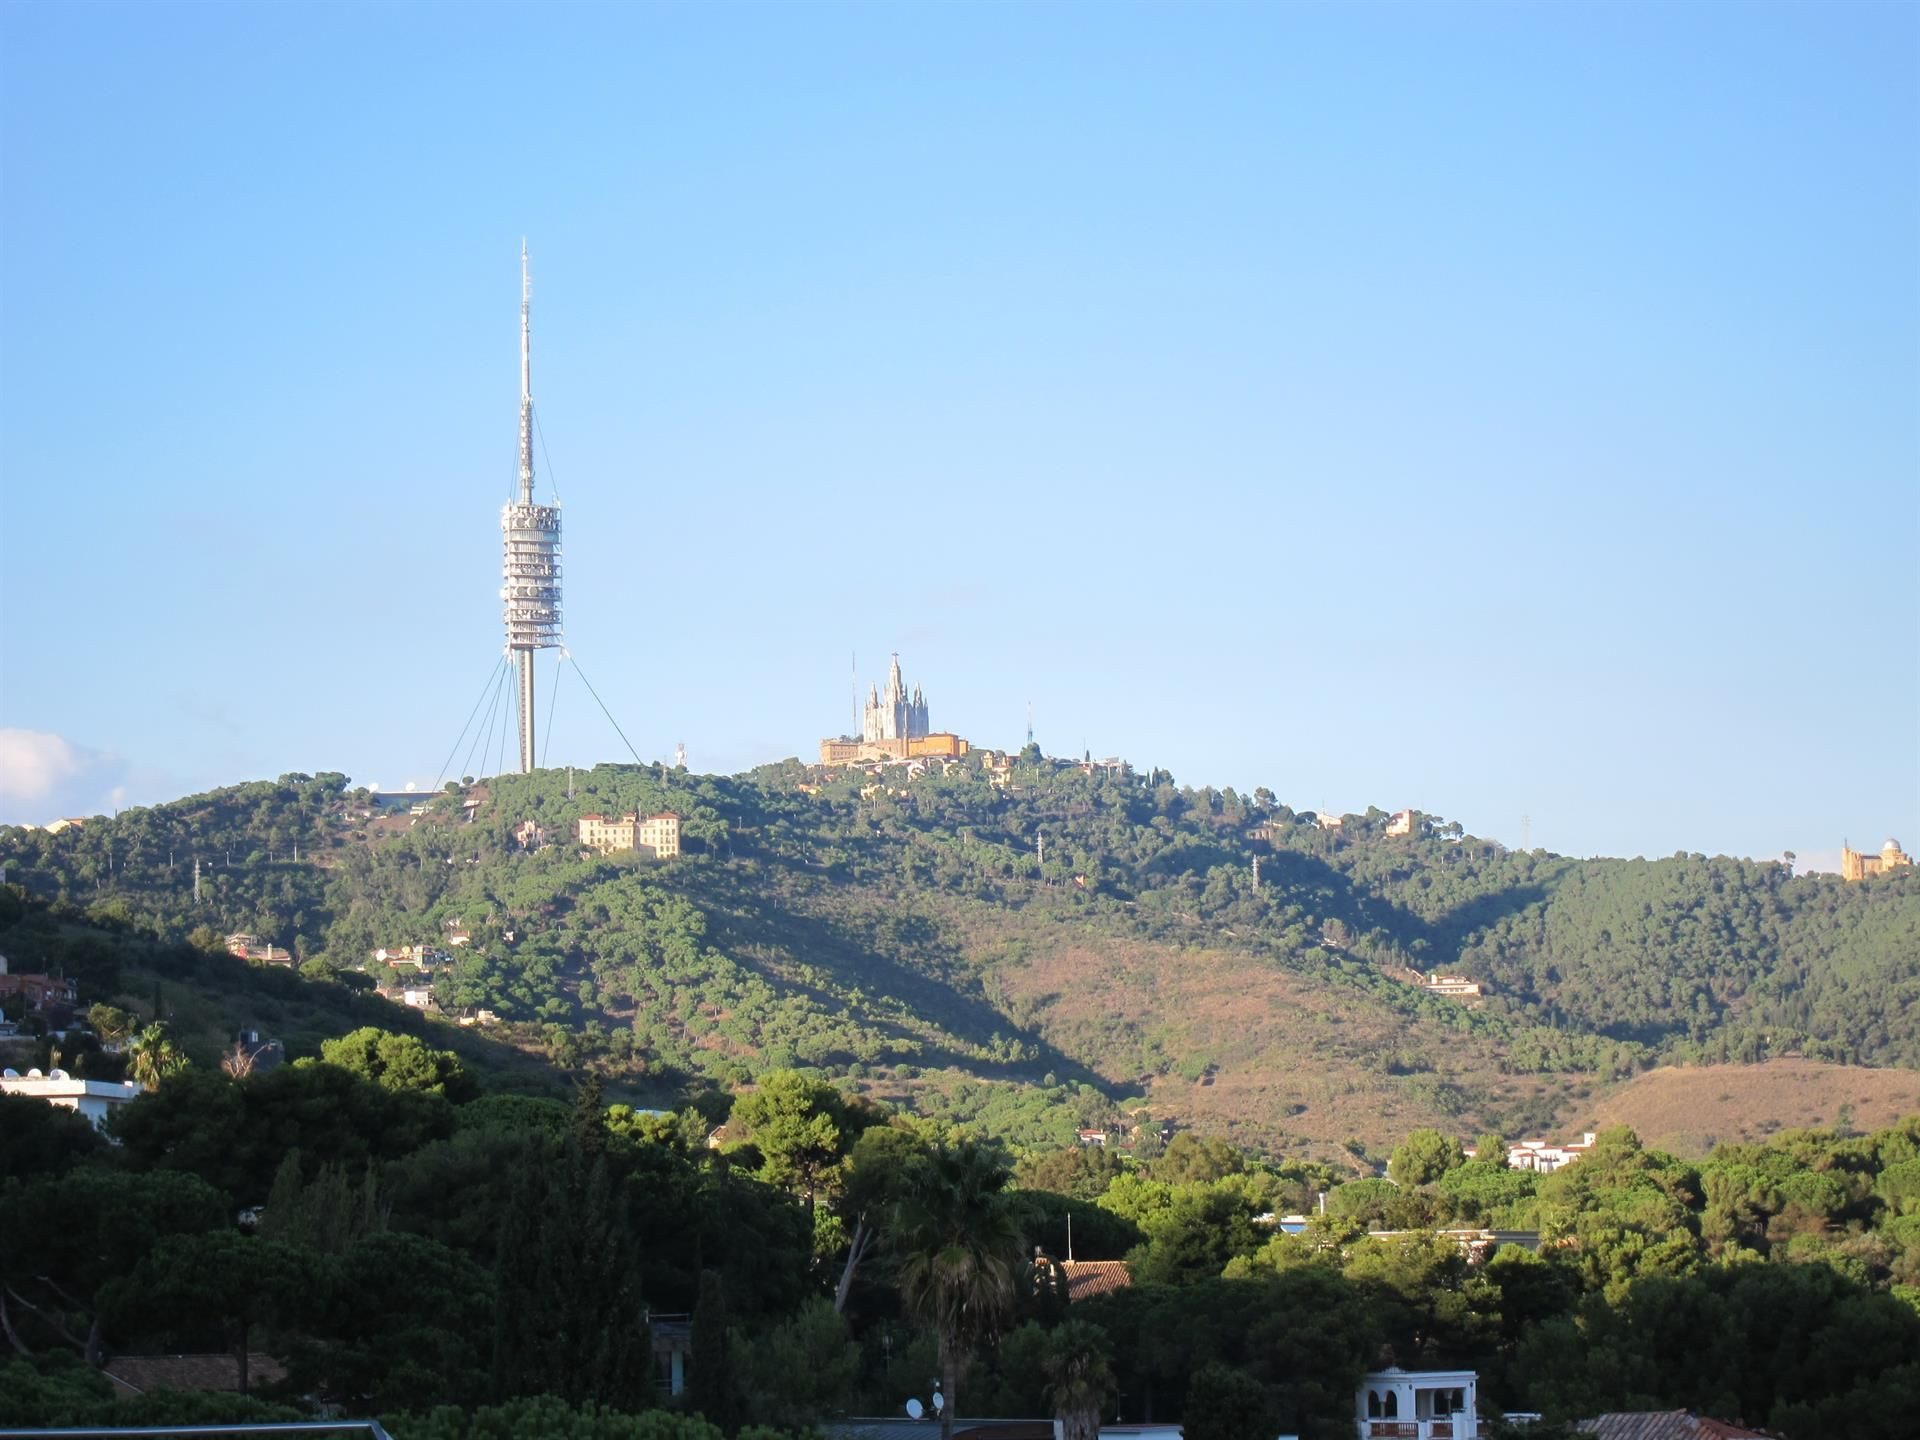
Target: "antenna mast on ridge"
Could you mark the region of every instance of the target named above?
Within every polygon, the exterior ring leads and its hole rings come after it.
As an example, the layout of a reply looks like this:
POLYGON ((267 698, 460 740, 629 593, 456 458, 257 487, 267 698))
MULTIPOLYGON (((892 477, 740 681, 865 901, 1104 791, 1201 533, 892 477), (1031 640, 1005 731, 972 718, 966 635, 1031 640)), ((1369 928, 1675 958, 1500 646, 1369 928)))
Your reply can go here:
POLYGON ((521 399, 519 417, 519 501, 523 506, 532 504, 533 474, 532 404, 530 381, 530 271, 527 244, 523 237, 521 257, 522 288, 520 344, 521 399))

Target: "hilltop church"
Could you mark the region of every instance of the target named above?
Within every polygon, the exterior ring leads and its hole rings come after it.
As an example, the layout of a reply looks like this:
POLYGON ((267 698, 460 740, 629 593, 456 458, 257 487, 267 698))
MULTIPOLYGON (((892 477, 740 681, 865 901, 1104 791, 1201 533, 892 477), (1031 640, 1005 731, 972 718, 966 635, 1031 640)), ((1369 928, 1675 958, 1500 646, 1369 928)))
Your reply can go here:
POLYGON ((863 710, 860 737, 843 736, 821 740, 819 762, 824 765, 844 765, 904 760, 924 757, 950 759, 965 756, 970 750, 968 742, 954 734, 931 732, 928 703, 918 683, 908 694, 897 653, 893 655, 884 691, 871 685, 863 710))
POLYGON ((885 694, 881 694, 876 687, 871 686, 863 715, 862 742, 923 739, 929 734, 928 707, 920 686, 916 684, 909 699, 906 692, 897 652, 892 657, 885 694))

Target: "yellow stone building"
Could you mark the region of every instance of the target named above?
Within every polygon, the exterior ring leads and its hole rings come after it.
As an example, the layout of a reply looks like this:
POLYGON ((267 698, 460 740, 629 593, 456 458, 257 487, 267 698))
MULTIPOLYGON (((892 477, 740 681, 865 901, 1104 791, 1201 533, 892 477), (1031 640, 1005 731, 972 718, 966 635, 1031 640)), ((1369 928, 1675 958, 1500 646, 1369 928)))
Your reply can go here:
POLYGON ((615 819, 595 812, 581 816, 576 825, 576 838, 582 846, 604 854, 628 851, 642 852, 657 860, 680 855, 680 835, 681 817, 675 812, 663 812, 642 817, 630 812, 615 819))
POLYGON ((1902 850, 1896 839, 1888 838, 1877 857, 1843 847, 1841 854, 1842 877, 1845 882, 1858 882, 1869 876, 1913 866, 1913 858, 1902 850))
POLYGON ((942 732, 922 736, 875 740, 856 740, 844 737, 823 739, 820 743, 820 763, 824 765, 850 765, 927 758, 956 759, 966 756, 970 751, 969 741, 954 734, 942 732))

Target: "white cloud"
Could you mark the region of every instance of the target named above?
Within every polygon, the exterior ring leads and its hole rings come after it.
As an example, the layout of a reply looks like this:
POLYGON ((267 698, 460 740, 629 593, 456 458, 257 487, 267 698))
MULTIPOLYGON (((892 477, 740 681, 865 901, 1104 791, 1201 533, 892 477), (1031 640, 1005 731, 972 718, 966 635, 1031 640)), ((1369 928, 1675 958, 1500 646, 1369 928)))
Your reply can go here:
POLYGON ((116 756, 76 745, 58 734, 0 726, 0 823, 43 823, 64 814, 93 814, 112 807, 125 766, 116 756))
POLYGON ((56 734, 4 727, 0 732, 0 804, 37 804, 45 800, 63 782, 81 772, 84 767, 76 748, 56 734))

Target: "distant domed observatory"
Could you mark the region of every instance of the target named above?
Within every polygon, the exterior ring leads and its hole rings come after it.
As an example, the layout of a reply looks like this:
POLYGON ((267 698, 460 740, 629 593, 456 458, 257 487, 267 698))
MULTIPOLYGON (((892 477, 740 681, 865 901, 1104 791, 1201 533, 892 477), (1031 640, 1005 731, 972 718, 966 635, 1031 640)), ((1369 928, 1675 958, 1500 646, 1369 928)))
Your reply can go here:
POLYGON ((1888 838, 1877 857, 1843 847, 1841 854, 1843 881, 1857 882, 1869 877, 1913 866, 1913 857, 1904 852, 1896 839, 1888 838))

